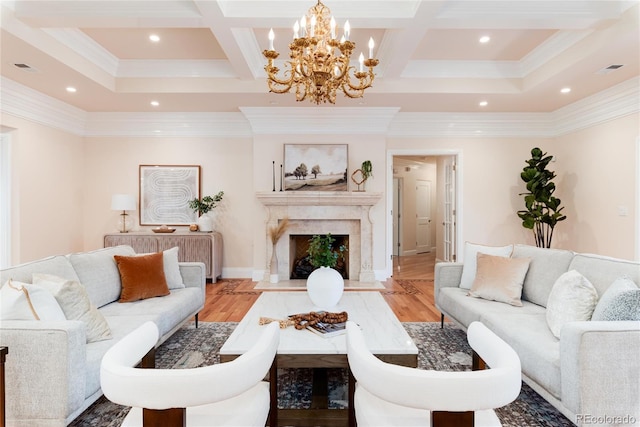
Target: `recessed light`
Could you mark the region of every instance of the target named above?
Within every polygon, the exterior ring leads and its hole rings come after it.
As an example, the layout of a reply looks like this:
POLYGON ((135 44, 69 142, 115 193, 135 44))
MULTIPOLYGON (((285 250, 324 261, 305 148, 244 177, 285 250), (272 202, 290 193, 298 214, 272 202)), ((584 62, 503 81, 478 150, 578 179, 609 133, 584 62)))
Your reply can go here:
POLYGON ((150 105, 155 107, 159 106, 159 102, 157 101, 152 101, 151 100, 150 105))
POLYGON ((149 40, 153 42, 158 42, 160 41, 160 37, 159 36, 155 34, 151 34, 149 37, 149 40))
POLYGON ((489 42, 490 41, 490 37, 488 36, 482 36, 479 40, 479 42, 484 44, 489 42))
POLYGON ((70 87, 66 87, 66 91, 70 93, 74 93, 78 91, 77 90, 75 87, 69 86, 70 87))
POLYGON ((565 87, 560 90, 561 93, 566 94, 571 92, 571 88, 569 87, 565 87))
POLYGON ((479 106, 484 107, 488 105, 488 102, 486 101, 481 101, 480 103, 479 101, 479 106))

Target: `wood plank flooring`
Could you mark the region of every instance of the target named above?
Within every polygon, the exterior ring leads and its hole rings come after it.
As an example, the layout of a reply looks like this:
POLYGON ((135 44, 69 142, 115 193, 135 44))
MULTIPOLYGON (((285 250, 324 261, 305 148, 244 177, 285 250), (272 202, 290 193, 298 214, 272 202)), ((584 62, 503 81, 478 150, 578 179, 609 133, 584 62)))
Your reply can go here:
MULTIPOLYGON (((435 260, 435 255, 430 253, 401 257, 394 257, 393 270, 393 277, 382 283, 386 289, 380 291, 398 318, 402 322, 434 322, 440 320, 440 313, 434 306, 433 284, 435 260)), ((206 322, 239 322, 251 306, 263 291, 254 289, 256 283, 248 279, 223 279, 215 283, 208 283, 206 287, 206 297, 205 306, 199 315, 199 320, 206 322)))

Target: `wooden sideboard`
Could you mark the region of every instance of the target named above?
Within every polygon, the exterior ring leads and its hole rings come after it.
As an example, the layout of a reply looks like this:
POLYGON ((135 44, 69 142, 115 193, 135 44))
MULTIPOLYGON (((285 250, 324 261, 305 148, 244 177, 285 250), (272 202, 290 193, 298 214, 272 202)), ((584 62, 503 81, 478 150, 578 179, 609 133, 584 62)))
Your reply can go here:
POLYGON ((179 261, 184 262, 196 261, 205 263, 206 269, 206 277, 215 283, 222 272, 222 235, 217 232, 181 232, 177 231, 173 233, 155 233, 149 232, 136 232, 105 234, 104 239, 104 246, 108 247, 120 245, 129 245, 138 253, 144 253, 159 252, 177 246, 179 261))

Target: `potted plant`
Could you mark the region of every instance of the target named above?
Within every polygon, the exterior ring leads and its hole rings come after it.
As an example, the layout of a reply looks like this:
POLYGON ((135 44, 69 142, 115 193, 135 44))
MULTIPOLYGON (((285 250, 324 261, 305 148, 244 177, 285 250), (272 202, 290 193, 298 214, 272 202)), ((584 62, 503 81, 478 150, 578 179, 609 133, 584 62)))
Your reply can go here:
POLYGON ((525 209, 517 212, 524 227, 533 231, 536 247, 550 248, 554 229, 558 222, 565 220, 566 216, 562 213, 561 200, 553 196, 557 186, 551 181, 556 177, 555 172, 547 170, 547 166, 553 157, 543 153, 541 149, 536 147, 531 150, 531 159, 526 161, 527 165, 520 174, 521 178, 526 184, 528 192, 519 194, 524 196, 525 209))
POLYGON ((313 303, 320 308, 329 309, 335 306, 339 301, 342 295, 344 288, 344 280, 340 273, 334 269, 339 259, 344 257, 344 252, 348 250, 345 245, 341 245, 336 248, 334 244, 335 240, 330 233, 325 235, 315 235, 309 240, 308 257, 310 264, 316 268, 309 276, 307 280, 307 291, 310 298, 313 303))
POLYGON ((213 231, 213 226, 211 218, 206 214, 214 209, 223 198, 224 192, 222 191, 213 196, 206 196, 201 199, 195 198, 188 202, 188 206, 196 212, 199 214, 198 222, 198 230, 204 232, 209 232, 213 231))
POLYGON ((372 164, 370 160, 366 160, 362 162, 361 167, 362 174, 365 181, 370 177, 372 176, 372 164))

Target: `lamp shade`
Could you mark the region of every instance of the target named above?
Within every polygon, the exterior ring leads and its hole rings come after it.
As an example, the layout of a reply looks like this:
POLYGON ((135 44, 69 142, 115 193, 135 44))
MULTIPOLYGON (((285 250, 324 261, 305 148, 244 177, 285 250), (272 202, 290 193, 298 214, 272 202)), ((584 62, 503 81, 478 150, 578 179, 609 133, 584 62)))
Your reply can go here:
POLYGON ((135 199, 133 195, 123 194, 114 194, 112 197, 111 208, 112 210, 131 211, 136 211, 136 203, 135 199))

